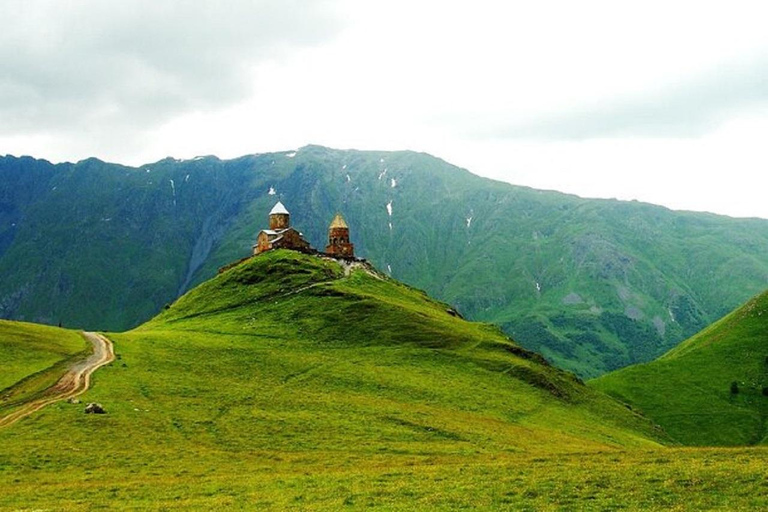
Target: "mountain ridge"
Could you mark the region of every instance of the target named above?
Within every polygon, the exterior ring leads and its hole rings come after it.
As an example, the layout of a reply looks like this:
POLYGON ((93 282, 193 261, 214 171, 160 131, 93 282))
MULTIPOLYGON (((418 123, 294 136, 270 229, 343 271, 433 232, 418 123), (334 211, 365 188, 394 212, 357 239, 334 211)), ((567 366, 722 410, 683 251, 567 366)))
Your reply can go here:
POLYGON ((721 316, 768 284, 768 222, 757 219, 737 219, 709 214, 676 212, 660 206, 605 199, 591 200, 557 192, 539 191, 482 178, 423 153, 345 151, 309 145, 296 151, 250 155, 230 160, 203 158, 179 161, 167 158, 135 168, 92 161, 58 165, 0 157, 0 271, 9 278, 0 283, 0 317, 92 328, 124 329, 142 322, 189 288, 215 274, 218 268, 249 253, 256 234, 265 224, 267 211, 278 198, 286 202, 296 224, 314 246, 324 247, 328 218, 341 209, 349 223, 357 252, 398 278, 454 305, 469 318, 497 323, 525 346, 543 353, 550 360, 587 378, 631 363, 652 359, 721 316), (90 290, 109 280, 105 298, 95 301, 90 290))

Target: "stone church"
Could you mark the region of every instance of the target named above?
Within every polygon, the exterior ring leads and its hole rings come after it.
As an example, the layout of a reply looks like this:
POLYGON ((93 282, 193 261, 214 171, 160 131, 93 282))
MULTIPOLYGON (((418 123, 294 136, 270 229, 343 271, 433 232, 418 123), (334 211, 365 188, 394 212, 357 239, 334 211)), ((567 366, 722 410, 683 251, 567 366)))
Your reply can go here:
POLYGON ((307 251, 311 250, 310 244, 303 238, 303 234, 294 228, 290 226, 290 214, 282 203, 278 201, 269 214, 269 229, 262 230, 258 235, 256 244, 253 248, 253 253, 258 254, 272 249, 283 248, 307 251))
POLYGON ((333 219, 329 227, 329 240, 325 250, 326 254, 345 257, 354 257, 354 247, 349 238, 349 227, 340 213, 337 213, 333 219))
MULTIPOLYGON (((290 226, 290 214, 283 204, 278 201, 269 214, 269 229, 261 230, 257 237, 257 242, 253 247, 253 255, 279 248, 291 249, 306 252, 316 252, 304 238, 302 233, 290 226)), ((354 258, 354 246, 350 241, 349 228, 341 214, 337 213, 329 227, 328 244, 325 249, 325 253, 332 256, 346 258, 354 258)))

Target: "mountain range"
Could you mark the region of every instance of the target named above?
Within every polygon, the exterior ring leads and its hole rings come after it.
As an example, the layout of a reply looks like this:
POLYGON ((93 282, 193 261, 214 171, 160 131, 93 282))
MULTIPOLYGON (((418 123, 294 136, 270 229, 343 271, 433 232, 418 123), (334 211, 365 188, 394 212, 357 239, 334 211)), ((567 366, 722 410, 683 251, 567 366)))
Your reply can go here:
POLYGON ((768 286, 768 221, 675 211, 643 203, 590 199, 521 187, 482 178, 426 154, 410 152, 345 151, 311 145, 296 151, 252 155, 226 161, 210 156, 186 160, 167 159, 134 168, 93 159, 55 165, 37 158, 5 156, 0 161, 0 317, 91 329, 124 330, 150 318, 190 288, 215 275, 218 268, 248 255, 259 230, 266 226, 268 211, 279 198, 291 211, 292 221, 315 247, 324 248, 328 222, 338 210, 348 221, 357 252, 387 273, 456 307, 466 318, 495 323, 525 347, 537 351, 558 366, 590 378, 633 363, 649 361, 722 316, 768 286))

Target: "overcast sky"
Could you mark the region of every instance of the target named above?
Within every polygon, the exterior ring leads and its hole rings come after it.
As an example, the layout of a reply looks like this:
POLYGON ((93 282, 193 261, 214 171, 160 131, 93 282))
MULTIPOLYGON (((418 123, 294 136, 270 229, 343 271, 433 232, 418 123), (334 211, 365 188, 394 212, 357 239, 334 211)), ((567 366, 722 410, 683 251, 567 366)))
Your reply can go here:
POLYGON ((294 149, 310 143, 342 148, 426 151, 478 174, 518 184, 588 196, 643 200, 675 208, 768 218, 768 2, 708 1, 488 1, 350 0, 202 1, 4 0, 0 7, 0 154, 30 155, 55 161, 76 161, 90 156, 136 165, 171 156, 183 159, 209 153, 225 158, 253 153, 294 149))

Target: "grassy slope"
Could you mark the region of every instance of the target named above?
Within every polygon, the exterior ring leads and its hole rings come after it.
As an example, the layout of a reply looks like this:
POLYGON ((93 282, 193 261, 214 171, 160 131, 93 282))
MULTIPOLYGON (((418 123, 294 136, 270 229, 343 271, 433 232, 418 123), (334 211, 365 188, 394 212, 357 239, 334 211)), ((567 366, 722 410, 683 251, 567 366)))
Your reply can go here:
POLYGON ((653 362, 626 368, 591 381, 591 385, 635 406, 657 422, 674 438, 684 443, 694 445, 740 445, 765 443, 768 414, 768 396, 763 396, 763 388, 768 388, 768 293, 764 293, 653 362), (731 394, 731 385, 734 381, 738 383, 739 394, 731 394))
POLYGON ((0 375, 0 390, 8 387, 28 376, 46 369, 83 351, 87 348, 85 340, 77 332, 43 325, 0 320, 0 359, 3 363, 0 375))
MULTIPOLYGON (((653 436, 648 425, 598 394, 594 394, 568 374, 542 364, 537 357, 514 346, 495 327, 465 322, 446 313, 447 305, 430 300, 424 293, 360 270, 345 278, 337 263, 282 250, 256 258, 208 282, 181 298, 173 307, 131 334, 146 339, 157 337, 171 340, 203 335, 202 344, 208 343, 209 334, 251 337, 250 344, 261 353, 250 373, 259 377, 260 387, 270 381, 268 395, 274 400, 274 386, 288 383, 302 398, 320 391, 319 403, 328 401, 346 411, 351 393, 355 407, 371 401, 363 417, 349 417, 344 436, 359 429, 352 425, 365 425, 361 435, 369 436, 371 427, 384 432, 403 421, 409 428, 444 429, 448 439, 472 438, 472 429, 489 422, 515 431, 517 422, 552 431, 552 445, 559 445, 563 435, 589 439, 589 443, 646 444, 636 436, 653 436), (404 420, 381 415, 382 409, 420 409, 425 406, 437 408, 420 421, 417 414, 404 420), (441 427, 421 423, 434 413, 441 427), (459 418, 451 418, 456 410, 463 411, 459 418), (624 432, 629 427, 638 432, 624 432)), ((530 440, 498 438, 490 433, 485 434, 507 449, 526 449, 530 440)), ((318 442, 341 442, 326 437, 318 442)))
POLYGON ((87 350, 87 343, 77 332, 43 325, 0 320, 0 360, 2 364, 0 375, 0 414, 11 408, 18 400, 23 399, 55 383, 64 372, 67 362, 87 350))

